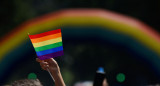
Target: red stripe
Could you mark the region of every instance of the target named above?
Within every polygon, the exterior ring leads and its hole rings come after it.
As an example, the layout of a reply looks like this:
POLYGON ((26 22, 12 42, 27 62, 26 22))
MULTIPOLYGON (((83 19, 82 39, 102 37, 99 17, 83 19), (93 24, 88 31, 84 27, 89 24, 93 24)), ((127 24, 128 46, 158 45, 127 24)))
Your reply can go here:
POLYGON ((53 34, 60 33, 61 31, 61 29, 56 29, 58 30, 54 30, 42 33, 33 35, 29 35, 30 39, 33 39, 42 37, 53 34))

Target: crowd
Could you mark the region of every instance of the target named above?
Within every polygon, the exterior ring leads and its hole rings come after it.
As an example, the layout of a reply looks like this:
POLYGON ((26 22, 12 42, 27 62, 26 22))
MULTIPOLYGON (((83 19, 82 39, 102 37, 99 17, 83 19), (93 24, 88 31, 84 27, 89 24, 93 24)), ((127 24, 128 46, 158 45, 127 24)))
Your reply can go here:
MULTIPOLYGON (((66 86, 65 84, 62 76, 60 70, 58 63, 52 58, 44 60, 39 60, 41 59, 36 58, 36 61, 39 62, 42 69, 47 71, 50 72, 50 73, 54 80, 55 86, 66 86)), ((92 81, 81 82, 75 83, 75 85, 73 86, 108 86, 107 79, 105 78, 105 74, 103 73, 97 72, 95 78, 95 79, 92 83, 92 81)), ((24 79, 22 80, 18 80, 14 82, 10 85, 4 85, 7 86, 43 86, 39 80, 37 79, 24 79)))

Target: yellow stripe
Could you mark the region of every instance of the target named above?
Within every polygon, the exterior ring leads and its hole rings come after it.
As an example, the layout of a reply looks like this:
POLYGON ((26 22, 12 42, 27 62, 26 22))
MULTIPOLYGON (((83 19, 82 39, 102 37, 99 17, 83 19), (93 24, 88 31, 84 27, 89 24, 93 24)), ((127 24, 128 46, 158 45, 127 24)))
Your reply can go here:
POLYGON ((29 26, 25 28, 22 29, 25 29, 18 34, 17 34, 12 38, 5 43, 5 44, 1 46, 0 53, 0 60, 10 51, 17 47, 18 46, 26 40, 29 39, 27 35, 28 31, 29 32, 32 34, 36 34, 40 32, 43 32, 49 30, 53 30, 53 27, 55 27, 55 29, 60 28, 60 27, 69 25, 76 26, 81 26, 79 25, 88 26, 93 26, 108 27, 105 29, 109 29, 118 32, 120 32, 127 35, 132 37, 136 40, 140 42, 146 46, 151 49, 155 52, 159 54, 160 57, 160 46, 158 41, 154 39, 144 32, 141 31, 140 28, 137 27, 133 25, 126 24, 116 21, 111 20, 109 19, 105 19, 102 17, 61 17, 47 22, 41 22, 40 24, 36 24, 32 26, 29 26))
POLYGON ((63 41, 62 40, 62 37, 58 37, 60 38, 57 38, 45 41, 36 43, 33 43, 34 48, 35 47, 39 47, 47 45, 52 44, 59 42, 63 41))

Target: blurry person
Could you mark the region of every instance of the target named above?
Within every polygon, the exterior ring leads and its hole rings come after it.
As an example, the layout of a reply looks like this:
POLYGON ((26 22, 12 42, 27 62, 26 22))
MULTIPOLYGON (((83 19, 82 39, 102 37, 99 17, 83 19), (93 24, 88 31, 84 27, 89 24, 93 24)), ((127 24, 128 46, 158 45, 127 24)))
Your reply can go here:
POLYGON ((42 69, 48 71, 49 70, 54 79, 55 83, 55 86, 65 86, 65 84, 61 74, 60 69, 56 61, 52 58, 44 60, 39 60, 41 59, 36 58, 36 61, 39 62, 42 69))
POLYGON ((109 86, 106 78, 103 80, 102 86, 109 86))
POLYGON ((96 71, 96 73, 95 77, 94 82, 90 81, 80 82, 75 83, 74 86, 109 86, 107 82, 107 78, 106 80, 105 76, 106 78, 104 70, 101 66, 100 68, 99 66, 98 71, 96 71))
POLYGON ((155 84, 157 85, 146 85, 149 86, 160 86, 160 84, 155 84))
POLYGON ((75 86, 93 86, 93 82, 91 81, 86 81, 84 82, 78 82, 73 85, 75 86))
POLYGON ((94 81, 93 86, 109 86, 107 82, 107 81, 106 77, 105 79, 106 75, 103 68, 101 67, 100 66, 96 72, 94 81))
POLYGON ((7 86, 43 86, 39 80, 37 79, 25 79, 23 80, 18 80, 14 82, 10 85, 4 85, 7 86))

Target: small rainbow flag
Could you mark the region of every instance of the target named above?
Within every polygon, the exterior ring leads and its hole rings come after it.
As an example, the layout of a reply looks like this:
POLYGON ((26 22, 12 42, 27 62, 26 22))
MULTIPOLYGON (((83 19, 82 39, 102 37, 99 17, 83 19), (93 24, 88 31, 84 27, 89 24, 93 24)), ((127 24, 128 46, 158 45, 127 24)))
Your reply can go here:
POLYGON ((33 45, 37 55, 39 59, 43 60, 48 59, 54 57, 60 56, 64 54, 63 52, 62 39, 61 33, 61 29, 56 29, 58 30, 54 30, 38 34, 33 35, 29 35, 29 37, 33 45))

